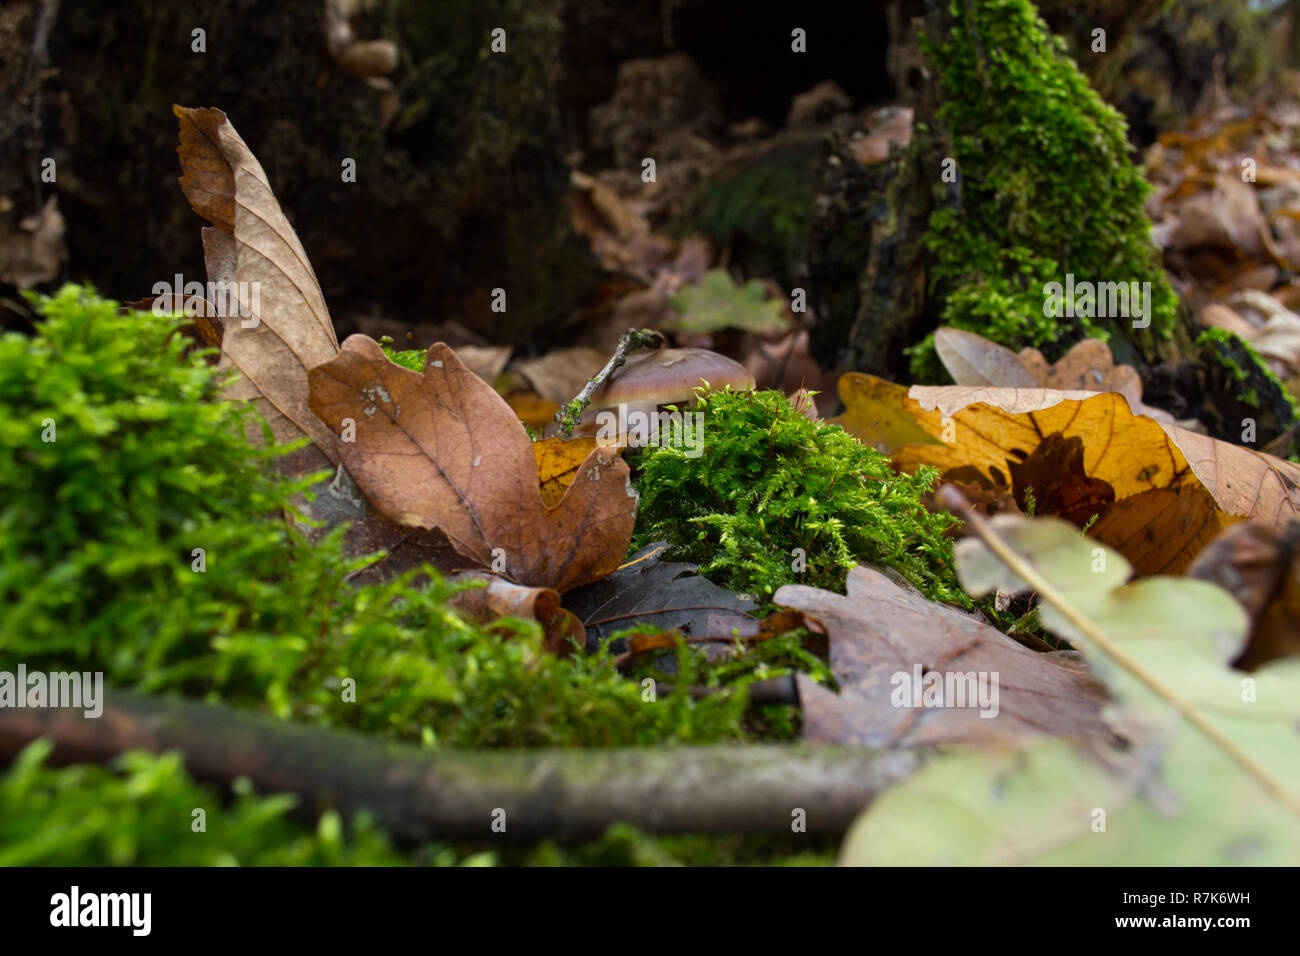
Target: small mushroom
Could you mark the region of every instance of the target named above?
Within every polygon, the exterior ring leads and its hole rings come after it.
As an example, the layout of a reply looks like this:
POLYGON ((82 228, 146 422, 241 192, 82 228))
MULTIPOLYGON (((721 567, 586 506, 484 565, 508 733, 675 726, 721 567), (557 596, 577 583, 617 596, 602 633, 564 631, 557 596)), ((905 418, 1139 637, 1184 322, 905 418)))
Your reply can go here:
POLYGON ((641 352, 628 357, 625 364, 613 372, 592 394, 590 404, 574 434, 578 436, 596 434, 596 419, 599 412, 626 407, 625 420, 633 419, 635 413, 645 413, 657 422, 656 411, 659 405, 693 402, 696 389, 707 384, 711 389, 733 388, 746 389, 754 387, 755 379, 743 365, 716 352, 698 348, 679 348, 641 352))

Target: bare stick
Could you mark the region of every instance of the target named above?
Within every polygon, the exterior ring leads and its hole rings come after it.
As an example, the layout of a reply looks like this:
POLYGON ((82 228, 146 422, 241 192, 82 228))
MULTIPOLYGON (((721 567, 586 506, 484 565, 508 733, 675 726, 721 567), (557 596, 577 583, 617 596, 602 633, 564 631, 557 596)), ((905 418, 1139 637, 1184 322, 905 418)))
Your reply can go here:
POLYGON ((658 348, 664 344, 664 336, 655 330, 642 330, 630 329, 621 338, 614 354, 606 365, 594 376, 588 382, 575 398, 561 406, 555 417, 565 438, 571 435, 581 416, 590 403, 593 393, 617 368, 625 364, 627 355, 643 347, 658 348))
POLYGON ((188 771, 198 779, 225 785, 244 775, 262 792, 296 793, 309 813, 335 808, 347 818, 364 808, 391 834, 407 840, 450 839, 525 841, 594 838, 618 820, 658 833, 789 833, 794 809, 803 808, 809 833, 841 833, 878 793, 907 776, 921 761, 918 752, 806 746, 733 746, 524 751, 430 751, 355 734, 324 730, 225 707, 106 689, 102 717, 87 720, 80 710, 41 708, 0 710, 0 763, 40 736, 52 738, 54 763, 107 762, 125 750, 182 751, 188 771), (503 810, 506 831, 492 831, 503 810))

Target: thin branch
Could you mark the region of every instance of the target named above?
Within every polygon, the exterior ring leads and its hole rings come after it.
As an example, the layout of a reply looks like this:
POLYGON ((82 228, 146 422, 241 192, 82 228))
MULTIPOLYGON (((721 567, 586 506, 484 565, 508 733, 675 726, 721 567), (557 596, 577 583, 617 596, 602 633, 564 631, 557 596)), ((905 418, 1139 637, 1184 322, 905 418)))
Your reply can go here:
POLYGON ((32 708, 0 710, 0 763, 40 736, 54 739, 54 763, 107 762, 127 750, 180 751, 192 776, 225 785, 242 776, 250 779, 260 792, 293 792, 312 815, 333 807, 348 818, 364 809, 391 834, 403 840, 456 839, 522 841, 595 838, 619 820, 656 833, 790 833, 793 811, 803 809, 808 833, 841 834, 875 796, 913 771, 922 759, 916 751, 879 751, 862 748, 758 745, 594 750, 482 751, 433 751, 359 735, 297 724, 227 707, 106 689, 102 717, 87 720, 80 710, 32 708), (504 810, 505 832, 491 829, 504 810))
POLYGON ((561 431, 565 437, 570 436, 590 402, 595 391, 617 368, 625 364, 627 355, 641 348, 660 348, 665 342, 662 334, 654 330, 643 330, 629 329, 621 338, 614 354, 604 367, 590 380, 573 400, 564 404, 556 414, 555 419, 561 426, 561 431))

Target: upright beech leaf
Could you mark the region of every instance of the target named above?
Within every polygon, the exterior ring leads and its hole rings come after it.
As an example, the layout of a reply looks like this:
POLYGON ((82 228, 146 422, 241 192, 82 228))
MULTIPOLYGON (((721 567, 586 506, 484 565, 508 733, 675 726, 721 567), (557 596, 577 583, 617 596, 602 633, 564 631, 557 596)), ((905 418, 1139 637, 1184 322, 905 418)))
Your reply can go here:
POLYGON ((1169 413, 1142 403, 1142 382, 1136 368, 1115 362, 1109 347, 1099 339, 1085 339, 1077 343, 1055 364, 1049 364, 1037 348, 1025 348, 1018 354, 973 332, 952 328, 941 328, 935 332, 935 346, 938 356, 958 386, 984 386, 1002 388, 1044 388, 1056 390, 1077 390, 1097 393, 1116 392, 1124 396, 1133 411, 1171 424, 1174 419, 1169 413))
POLYGON ((339 349, 332 323, 309 259, 275 198, 262 167, 220 110, 172 107, 180 122, 181 186, 194 210, 214 225, 203 230, 204 253, 209 282, 235 283, 240 307, 252 314, 245 321, 235 315, 225 315, 220 366, 237 368, 243 375, 224 394, 229 399, 253 399, 280 444, 309 436, 316 451, 298 451, 286 470, 302 474, 339 461, 335 436, 308 408, 306 370, 333 357, 339 349))
POLYGON ((795 609, 820 622, 829 631, 831 667, 842 689, 835 693, 798 674, 798 687, 804 711, 804 739, 815 743, 847 743, 880 747, 906 747, 961 741, 1005 741, 1045 735, 1101 733, 1100 704, 1104 694, 1094 680, 1053 657, 1031 651, 974 617, 931 601, 874 570, 858 566, 847 574, 847 596, 802 585, 783 585, 774 596, 775 603, 795 609), (898 706, 894 691, 928 671, 941 680, 984 676, 997 687, 996 703, 983 711, 968 700, 967 706, 898 706))
POLYGON ((1043 385, 1042 379, 1031 371, 1014 351, 974 333, 960 329, 944 327, 936 330, 934 342, 937 355, 958 386, 980 386, 1030 388, 1043 385))
POLYGON ((422 374, 391 363, 374 340, 355 334, 345 341, 337 357, 309 371, 310 407, 329 427, 341 433, 347 419, 355 426, 355 441, 338 443, 345 466, 369 499, 389 517, 405 526, 440 529, 460 554, 487 569, 504 562, 503 575, 520 584, 563 591, 605 576, 619 566, 632 533, 638 501, 617 448, 596 448, 584 460, 574 481, 554 508, 546 508, 539 488, 538 465, 530 440, 507 403, 486 383, 469 371, 450 348, 440 342, 430 347, 422 374))
POLYGON ((1077 644, 1120 703, 1109 716, 1128 744, 1120 751, 1093 739, 1083 746, 1056 741, 1012 753, 974 752, 940 758, 878 800, 851 829, 843 850, 843 862, 863 864, 953 864, 1192 865, 1295 864, 1300 862, 1300 660, 1277 661, 1247 676, 1226 666, 1241 648, 1246 615, 1227 593, 1204 581, 1155 577, 1125 585, 1131 569, 1121 556, 1080 535, 1065 521, 1001 516, 987 522, 967 514, 984 540, 966 538, 955 549, 959 576, 971 593, 1032 588, 1041 596, 1043 624, 1077 644))

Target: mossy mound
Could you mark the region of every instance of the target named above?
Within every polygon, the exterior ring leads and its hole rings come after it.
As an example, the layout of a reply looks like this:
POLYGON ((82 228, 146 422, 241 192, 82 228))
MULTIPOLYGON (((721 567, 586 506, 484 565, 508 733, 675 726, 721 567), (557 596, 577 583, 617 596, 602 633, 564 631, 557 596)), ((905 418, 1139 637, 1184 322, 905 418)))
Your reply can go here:
POLYGON ((252 406, 213 400, 223 376, 196 355, 185 358, 179 320, 145 313, 118 314, 117 305, 72 286, 39 305, 46 317, 34 339, 10 333, 0 342, 0 591, 0 659, 26 662, 29 668, 103 670, 109 683, 198 696, 217 694, 227 703, 263 707, 282 716, 440 746, 604 746, 740 738, 744 695, 723 695, 694 703, 684 691, 643 708, 638 687, 620 676, 604 655, 561 660, 544 652, 536 622, 503 618, 488 629, 472 626, 446 605, 452 588, 427 566, 428 586, 414 586, 415 572, 385 584, 354 588, 347 576, 372 558, 348 558, 341 549, 341 528, 312 545, 282 517, 313 476, 289 482, 267 466, 280 449, 251 448, 242 437, 252 406), (357 704, 341 698, 342 679, 355 680, 357 704))
MULTIPOLYGON (((348 575, 372 559, 346 556, 338 529, 312 545, 284 519, 284 512, 313 479, 286 480, 270 466, 283 448, 255 449, 243 438, 253 407, 216 399, 225 376, 188 349, 180 318, 119 311, 118 305, 71 285, 49 300, 32 299, 44 317, 33 338, 9 332, 0 342, 0 659, 44 671, 103 671, 107 684, 216 700, 307 723, 355 730, 432 747, 625 746, 791 738, 798 718, 784 706, 747 714, 745 684, 796 668, 825 671, 791 636, 769 642, 756 652, 709 666, 695 649, 678 647, 673 690, 646 704, 640 684, 619 673, 608 654, 552 656, 536 622, 506 618, 484 628, 465 621, 448 602, 453 589, 429 566, 385 584, 353 586, 348 575), (734 688, 696 700, 692 686, 734 688)), ((47 768, 39 747, 0 774, 0 861, 15 863, 305 864, 472 861, 479 848, 397 848, 359 820, 341 838, 335 816, 311 825, 290 815, 287 798, 239 795, 232 804, 193 783, 173 758, 127 756, 113 768, 47 768), (163 838, 189 834, 192 807, 208 808, 202 848, 163 838)), ((646 860, 662 854, 648 837, 630 843, 624 833, 609 852, 646 860)), ((600 842, 562 861, 603 858, 600 842)), ((532 862, 523 851, 508 861, 532 862)))
POLYGON ((947 514, 930 514, 920 502, 938 473, 925 467, 912 477, 894 472, 887 457, 859 443, 840 428, 807 419, 780 392, 719 392, 702 398, 705 440, 702 454, 692 459, 670 438, 641 457, 641 502, 635 546, 666 538, 674 557, 698 563, 704 575, 730 589, 752 593, 767 602, 778 587, 792 582, 841 591, 848 568, 862 562, 894 568, 931 598, 970 605, 953 574, 951 544, 943 534, 955 521, 947 514))

